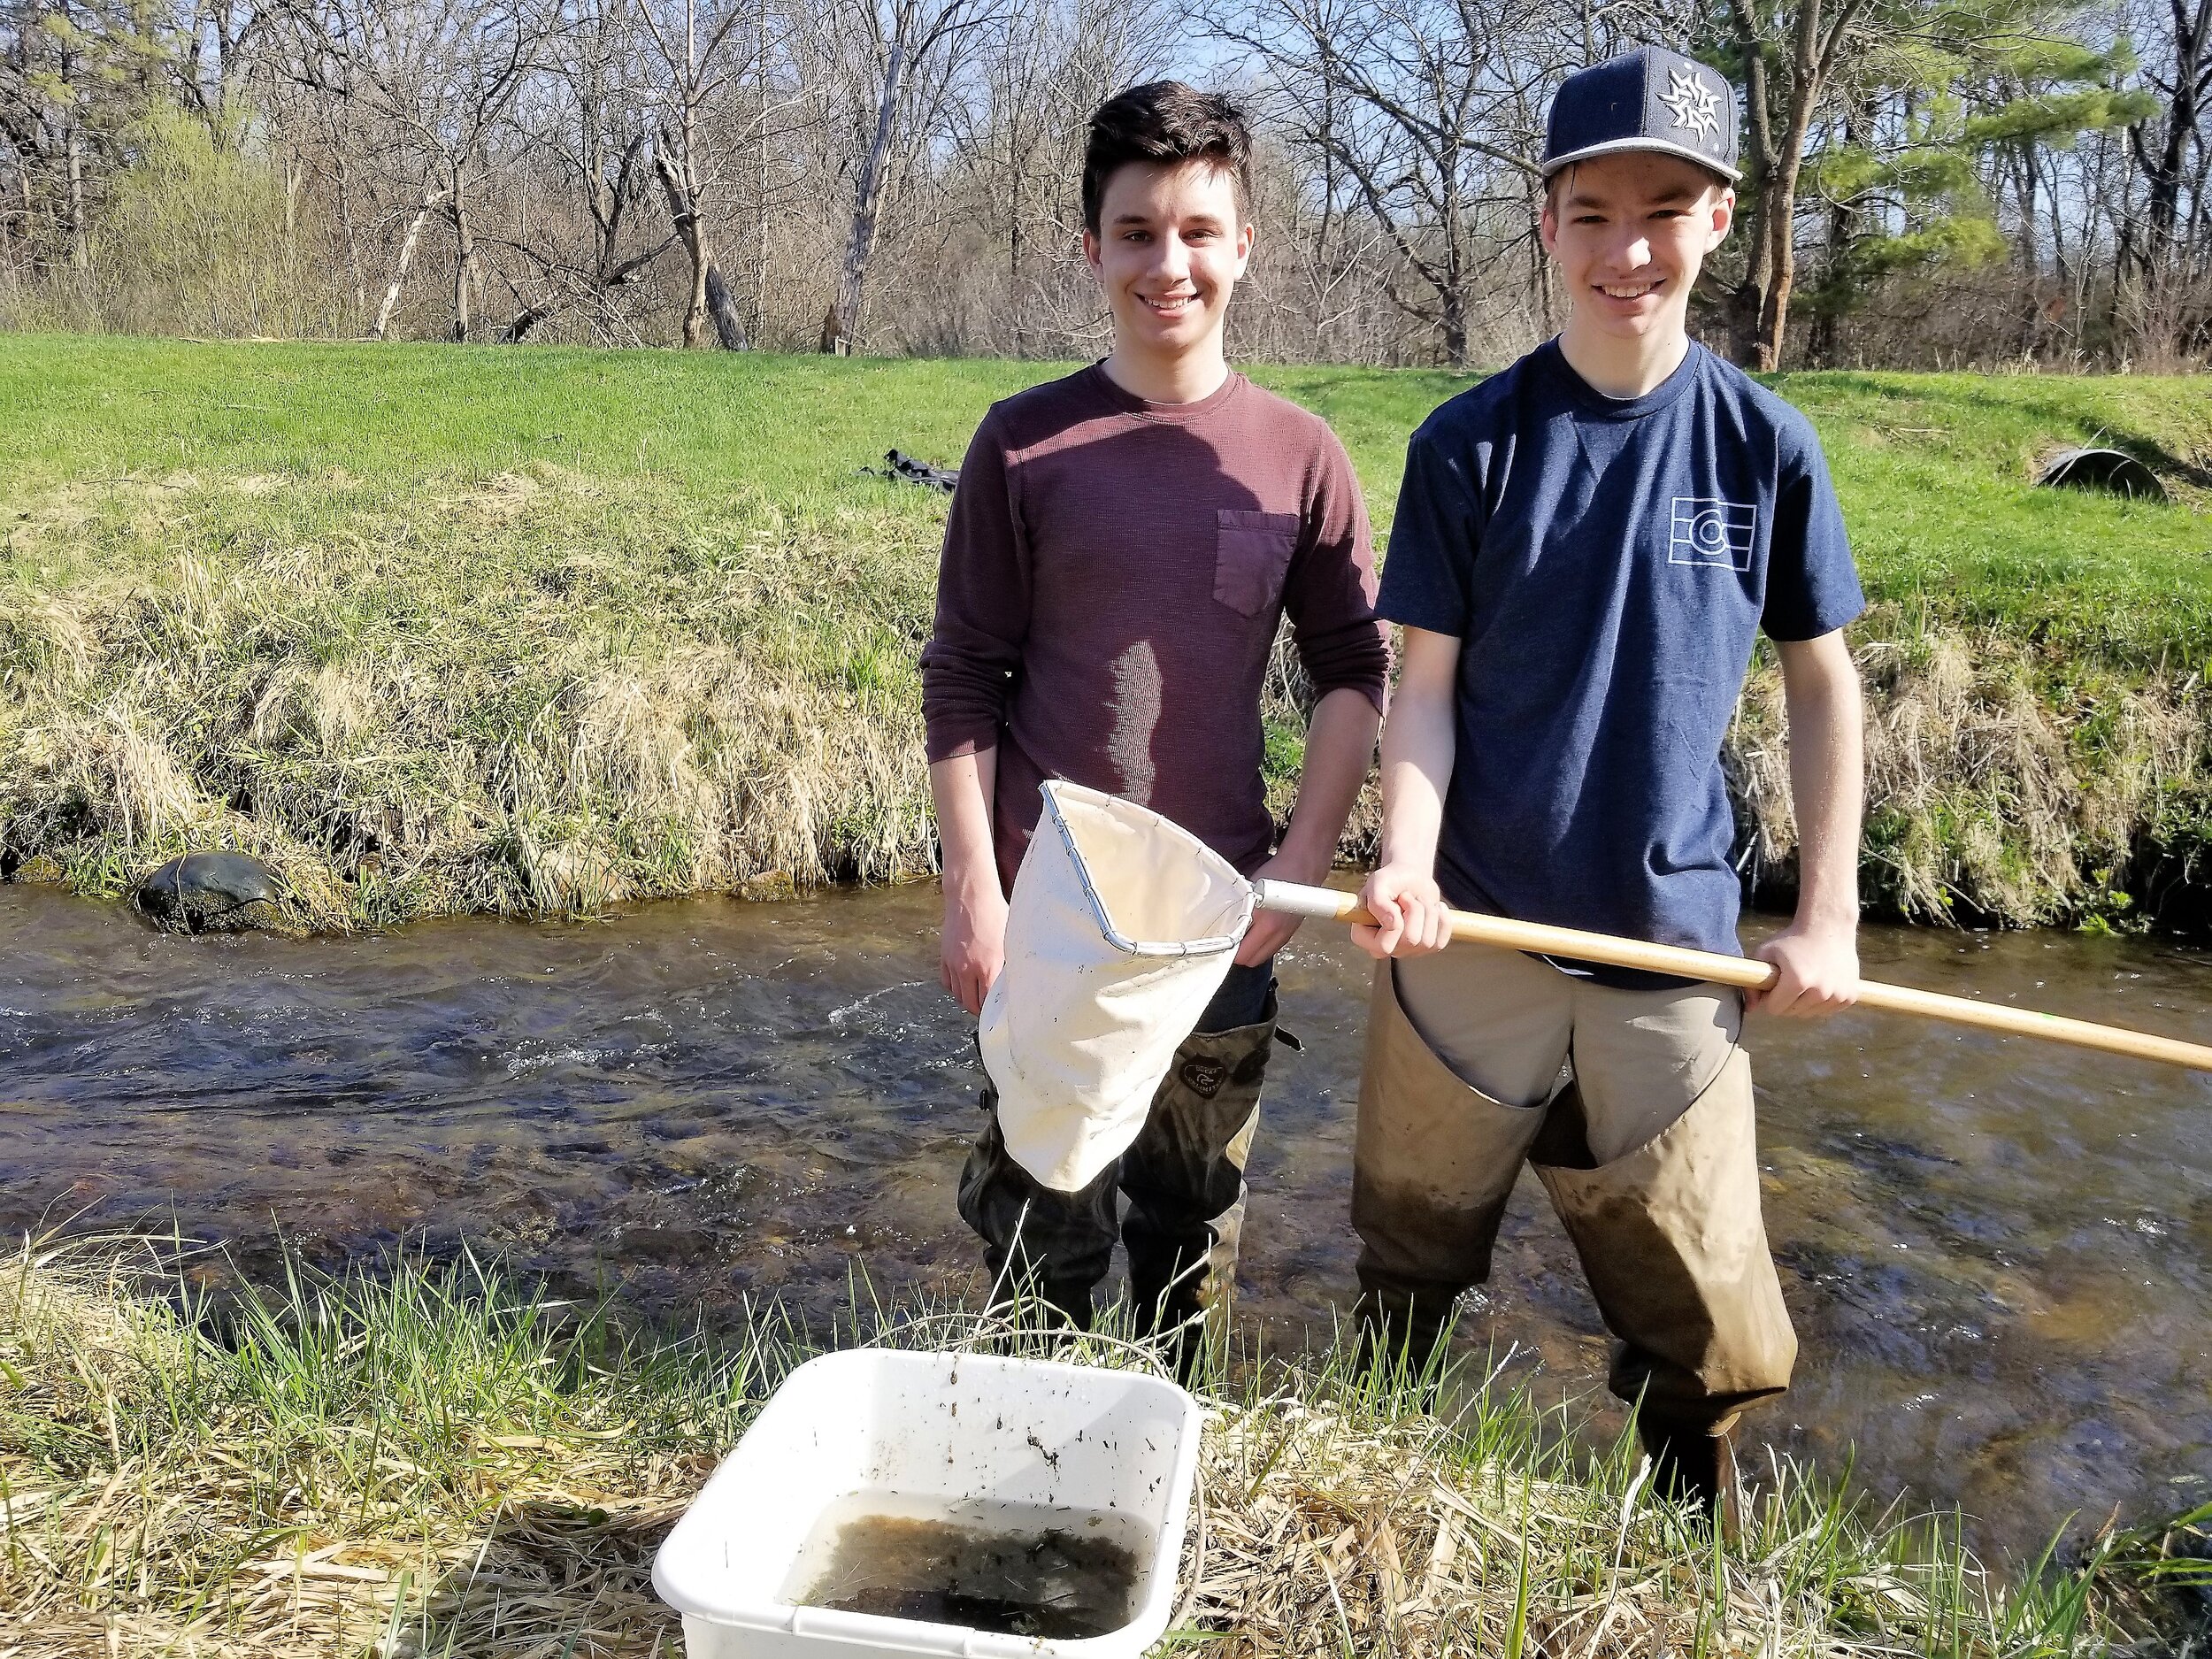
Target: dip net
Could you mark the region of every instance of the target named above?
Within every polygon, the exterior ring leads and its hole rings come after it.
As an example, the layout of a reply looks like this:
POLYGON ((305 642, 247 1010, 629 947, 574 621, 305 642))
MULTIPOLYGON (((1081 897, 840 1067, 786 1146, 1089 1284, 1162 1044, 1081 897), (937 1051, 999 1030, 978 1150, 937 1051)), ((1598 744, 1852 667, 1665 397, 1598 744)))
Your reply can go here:
POLYGON ((979 1034, 983 1063, 997 1091, 999 1125, 1009 1155, 1045 1187, 1071 1193, 1087 1187, 1133 1142, 1176 1051, 1225 978, 1253 912, 1253 890, 1232 865, 1190 833, 1151 810, 1062 780, 1043 785, 1043 815, 1018 872, 1010 902, 1003 966, 983 1007, 979 1034))

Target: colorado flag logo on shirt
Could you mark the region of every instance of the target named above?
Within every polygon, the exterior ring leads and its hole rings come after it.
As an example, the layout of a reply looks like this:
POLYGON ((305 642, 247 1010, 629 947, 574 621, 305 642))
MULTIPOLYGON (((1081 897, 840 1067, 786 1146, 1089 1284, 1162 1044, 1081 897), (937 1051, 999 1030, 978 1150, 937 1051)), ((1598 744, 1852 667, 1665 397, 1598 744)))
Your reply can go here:
POLYGON ((1753 552, 1756 515, 1755 506, 1716 498, 1676 496, 1671 501, 1671 524, 1668 558, 1669 564, 1726 568, 1740 572, 1749 570, 1753 552))

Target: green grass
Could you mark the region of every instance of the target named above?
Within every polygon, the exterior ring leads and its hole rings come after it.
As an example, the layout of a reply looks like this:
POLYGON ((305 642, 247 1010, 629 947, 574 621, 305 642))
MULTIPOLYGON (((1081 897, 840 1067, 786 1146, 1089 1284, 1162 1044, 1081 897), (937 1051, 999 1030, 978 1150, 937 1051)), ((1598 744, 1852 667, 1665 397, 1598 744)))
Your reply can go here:
MULTIPOLYGON (((988 403, 1067 365, 0 335, 0 870, 25 865, 110 893, 168 852, 219 843, 263 853, 291 877, 306 920, 337 926, 447 910, 588 909, 610 898, 926 869, 932 854, 918 749, 917 654, 928 632, 942 496, 864 475, 888 448, 954 463, 988 403)), ((1821 429, 1875 610, 1855 633, 1878 715, 1869 887, 1883 909, 1926 917, 1963 904, 2014 922, 2111 916, 2154 869, 2196 858, 2212 818, 2196 702, 2212 642, 2212 380, 1826 374, 1777 381, 1821 429), (2162 506, 2028 487, 2039 454, 2090 441, 2131 449, 2161 466, 2177 496, 2162 506)), ((1432 372, 1257 368, 1255 377, 1325 415, 1347 444, 1386 536, 1407 434, 1466 380, 1432 372)), ((1770 663, 1759 671, 1734 747, 1740 795, 1786 882, 1790 827, 1774 758, 1778 723, 1770 663)), ((1279 805, 1300 754, 1296 710, 1270 705, 1268 767, 1279 805)))
MULTIPOLYGON (((222 1260, 169 1240, 33 1245, 0 1265, 0 1650, 21 1659, 114 1652, 289 1659, 362 1655, 657 1658, 674 1651, 675 1621, 649 1592, 650 1553, 776 1386, 820 1344, 1047 1353, 1094 1364, 1156 1368, 1157 1352, 1113 1333, 1057 1339, 1000 1315, 878 1306, 862 1296, 835 1330, 811 1335, 772 1307, 719 1332, 657 1333, 625 1324, 611 1308, 568 1304, 472 1260, 439 1267, 413 1256, 331 1277, 294 1263, 275 1286, 239 1286, 222 1260)), ((1653 1654, 2023 1659, 2144 1651, 2184 1632, 2185 1585, 2201 1578, 2202 1515, 1991 1571, 1959 1547, 1955 1523, 1872 1512, 1789 1463, 1753 1471, 1743 1537, 1731 1545, 1654 1494, 1632 1436, 1591 1448, 1571 1412, 1539 1413, 1525 1394, 1465 1372, 1448 1380, 1439 1417, 1405 1376, 1360 1368, 1343 1346, 1288 1361, 1247 1354, 1214 1379, 1200 1461, 1201 1506, 1182 1559, 1183 1596, 1164 1651, 1221 1659, 1571 1653, 1607 1659, 1653 1654)))
POLYGON ((2022 641, 2140 668, 2165 663, 2202 667, 2212 642, 2212 377, 2004 377, 1830 373, 1776 377, 1772 387, 1811 417, 1823 439, 1870 597, 1954 626, 1994 628, 2022 641), (2031 488, 2033 464, 2054 449, 2093 444, 2124 449, 2148 461, 2166 478, 2176 501, 2156 505, 2093 492, 2031 488))
MULTIPOLYGON (((211 344, 109 338, 0 336, 0 489, 10 497, 127 474, 330 472, 408 488, 547 464, 604 479, 643 479, 705 502, 743 489, 797 515, 855 507, 933 526, 942 508, 923 493, 858 476, 890 447, 955 465, 988 403, 1072 365, 972 360, 837 359, 548 349, 499 352, 425 345, 211 344)), ((1815 373, 1774 377, 1772 386, 1812 417, 1826 448, 1872 598, 2150 661, 2167 652, 2200 662, 2212 633, 2212 378, 1815 373), (2164 471, 2182 499, 2163 506, 2028 487, 2033 460, 2050 449, 2092 442, 2134 450, 2164 471)), ((1258 367, 1254 378, 1329 419, 1356 462, 1378 527, 1386 534, 1409 431, 1471 378, 1424 371, 1258 367)))

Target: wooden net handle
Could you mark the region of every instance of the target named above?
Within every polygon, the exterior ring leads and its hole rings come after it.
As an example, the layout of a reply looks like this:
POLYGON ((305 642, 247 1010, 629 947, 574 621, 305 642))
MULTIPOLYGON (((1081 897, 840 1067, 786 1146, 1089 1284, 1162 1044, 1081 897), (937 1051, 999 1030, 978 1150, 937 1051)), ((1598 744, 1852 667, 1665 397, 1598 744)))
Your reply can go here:
MULTIPOLYGON (((1757 991, 1771 985, 1779 971, 1767 962, 1454 910, 1450 913, 1453 938, 1500 948, 1674 975, 1757 991)), ((1865 979, 1859 981, 1858 1006, 1946 1020, 1956 1024, 2212 1071, 2212 1047, 2087 1021, 1865 979)), ((1355 925, 1373 925, 1356 895, 1263 879, 1254 883, 1256 903, 1262 909, 1355 925)))

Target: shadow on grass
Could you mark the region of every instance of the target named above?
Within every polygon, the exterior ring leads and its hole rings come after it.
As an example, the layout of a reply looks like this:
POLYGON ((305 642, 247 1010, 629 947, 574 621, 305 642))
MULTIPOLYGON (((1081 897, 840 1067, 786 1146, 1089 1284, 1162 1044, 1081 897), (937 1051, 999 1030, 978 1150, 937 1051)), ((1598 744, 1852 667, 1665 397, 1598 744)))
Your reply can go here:
POLYGON ((681 1502, 663 1502, 646 1509, 606 1507, 580 1495, 574 1502, 536 1498, 503 1510, 485 1538, 480 1556, 427 1587, 426 1609, 406 1634, 420 1659, 513 1652, 573 1655, 574 1659, 657 1659, 682 1653, 680 1620, 652 1591, 653 1556, 681 1513, 681 1502))

